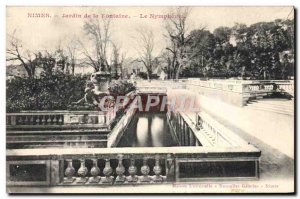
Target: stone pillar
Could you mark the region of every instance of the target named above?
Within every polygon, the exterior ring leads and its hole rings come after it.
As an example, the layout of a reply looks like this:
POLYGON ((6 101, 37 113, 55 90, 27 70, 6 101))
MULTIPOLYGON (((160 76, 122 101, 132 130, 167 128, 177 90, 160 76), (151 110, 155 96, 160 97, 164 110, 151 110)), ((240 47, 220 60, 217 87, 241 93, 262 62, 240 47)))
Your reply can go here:
POLYGON ((186 136, 185 135, 186 140, 185 138, 186 144, 186 146, 190 146, 190 129, 187 123, 186 123, 185 127, 186 126, 185 134, 186 136))
POLYGON ((195 146, 196 142, 195 144, 195 136, 192 130, 190 128, 190 146, 195 146))
POLYGON ((181 123, 182 125, 181 132, 182 146, 185 146, 185 124, 182 117, 181 118, 181 123))

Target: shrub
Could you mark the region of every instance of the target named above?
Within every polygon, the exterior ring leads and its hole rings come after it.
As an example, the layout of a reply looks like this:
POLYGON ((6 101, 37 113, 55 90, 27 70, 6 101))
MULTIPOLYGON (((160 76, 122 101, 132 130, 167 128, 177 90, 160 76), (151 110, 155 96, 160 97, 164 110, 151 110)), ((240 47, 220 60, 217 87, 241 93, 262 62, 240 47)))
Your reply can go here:
POLYGON ((112 82, 109 87, 108 89, 110 93, 110 95, 115 96, 121 96, 125 95, 130 92, 136 90, 136 87, 131 83, 125 80, 119 80, 112 82))
POLYGON ((6 106, 7 112, 17 112, 23 110, 66 110, 71 103, 76 101, 80 99, 84 96, 84 91, 87 79, 88 79, 89 75, 82 75, 84 76, 76 75, 70 75, 59 73, 54 75, 48 76, 42 76, 37 79, 30 79, 17 77, 11 80, 7 80, 6 88, 7 92, 7 102, 6 106))

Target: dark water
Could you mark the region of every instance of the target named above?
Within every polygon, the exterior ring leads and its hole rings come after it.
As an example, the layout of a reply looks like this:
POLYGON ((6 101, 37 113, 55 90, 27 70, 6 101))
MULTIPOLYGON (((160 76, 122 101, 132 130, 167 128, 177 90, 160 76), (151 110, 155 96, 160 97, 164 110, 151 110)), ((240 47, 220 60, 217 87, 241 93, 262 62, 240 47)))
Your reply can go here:
POLYGON ((162 147, 177 146, 177 144, 174 140, 172 136, 167 122, 167 118, 165 113, 137 113, 134 117, 128 127, 125 131, 117 147, 162 147))

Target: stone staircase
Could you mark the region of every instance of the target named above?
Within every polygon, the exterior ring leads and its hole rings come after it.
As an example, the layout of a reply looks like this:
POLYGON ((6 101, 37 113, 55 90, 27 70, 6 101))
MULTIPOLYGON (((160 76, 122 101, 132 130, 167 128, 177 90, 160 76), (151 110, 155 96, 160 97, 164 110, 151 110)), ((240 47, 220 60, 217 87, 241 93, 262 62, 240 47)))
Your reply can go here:
POLYGON ((95 127, 92 127, 84 129, 60 129, 63 127, 57 128, 52 128, 51 129, 49 125, 48 128, 35 130, 31 129, 24 130, 13 128, 7 130, 6 137, 6 145, 8 149, 25 148, 58 148, 79 147, 99 147, 101 148, 107 146, 108 133, 111 131, 99 129, 95 127))
POLYGON ((254 100, 249 102, 245 108, 248 109, 264 111, 272 112, 274 113, 288 115, 294 116, 294 98, 290 100, 286 99, 280 99, 268 98, 264 98, 262 99, 254 100))

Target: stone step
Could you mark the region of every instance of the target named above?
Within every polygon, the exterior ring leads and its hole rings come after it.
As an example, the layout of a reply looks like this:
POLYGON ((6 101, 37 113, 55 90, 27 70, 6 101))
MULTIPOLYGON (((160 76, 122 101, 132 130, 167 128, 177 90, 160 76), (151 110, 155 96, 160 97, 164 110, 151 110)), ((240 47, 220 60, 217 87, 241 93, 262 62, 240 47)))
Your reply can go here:
POLYGON ((9 149, 17 149, 36 148, 49 148, 47 147, 54 148, 61 148, 70 147, 69 145, 75 146, 77 149, 78 147, 77 146, 81 146, 95 148, 106 148, 107 146, 107 140, 79 140, 81 141, 75 140, 67 140, 69 141, 63 140, 58 140, 54 141, 38 141, 40 142, 32 141, 17 141, 7 142, 6 144, 6 148, 9 149), (69 143, 67 146, 66 143, 69 143))
POLYGON ((81 139, 92 140, 107 140, 107 135, 96 134, 84 135, 50 135, 52 134, 46 135, 22 135, 18 134, 17 136, 15 135, 7 135, 6 137, 6 141, 8 142, 12 142, 20 140, 25 141, 35 141, 39 142, 39 141, 58 140, 62 140, 66 141, 71 140, 78 140, 80 141, 81 139))
POLYGON ((294 112, 292 111, 286 111, 282 109, 272 109, 264 107, 252 106, 248 106, 250 107, 246 107, 250 109, 263 111, 276 113, 280 114, 289 115, 294 115, 294 112))
POLYGON ((277 110, 281 110, 294 111, 294 107, 289 106, 277 105, 265 103, 258 102, 258 103, 249 104, 249 107, 259 107, 268 109, 277 110))
POLYGON ((98 142, 107 142, 107 140, 96 140, 98 141, 92 140, 78 140, 74 139, 76 140, 41 140, 37 142, 38 141, 32 140, 27 140, 23 141, 21 140, 7 141, 7 143, 58 143, 62 142, 65 143, 66 141, 68 142, 72 142, 74 143, 79 142, 83 143, 87 142, 85 143, 98 142))
POLYGON ((100 135, 106 135, 111 132, 110 131, 96 130, 86 130, 82 129, 80 130, 42 130, 44 131, 38 130, 29 130, 25 131, 21 130, 7 130, 6 133, 8 135, 50 135, 48 134, 55 135, 90 135, 88 134, 96 135, 102 134, 100 135))
POLYGON ((293 107, 294 105, 294 101, 277 101, 279 102, 275 101, 270 101, 260 100, 262 101, 257 101, 258 103, 270 105, 275 105, 289 107, 293 107))

